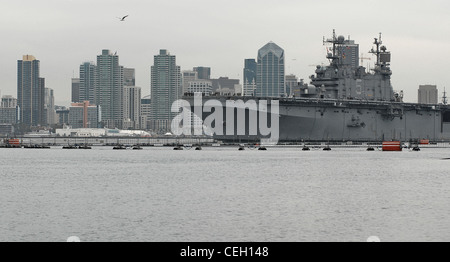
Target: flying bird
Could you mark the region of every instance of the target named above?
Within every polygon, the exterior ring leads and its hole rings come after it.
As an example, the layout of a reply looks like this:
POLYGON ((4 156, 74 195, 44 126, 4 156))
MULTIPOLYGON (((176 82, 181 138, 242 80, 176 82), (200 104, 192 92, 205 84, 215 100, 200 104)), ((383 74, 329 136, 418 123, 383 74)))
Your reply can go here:
POLYGON ((130 15, 128 15, 121 17, 116 17, 121 21, 125 21, 125 19, 130 15))

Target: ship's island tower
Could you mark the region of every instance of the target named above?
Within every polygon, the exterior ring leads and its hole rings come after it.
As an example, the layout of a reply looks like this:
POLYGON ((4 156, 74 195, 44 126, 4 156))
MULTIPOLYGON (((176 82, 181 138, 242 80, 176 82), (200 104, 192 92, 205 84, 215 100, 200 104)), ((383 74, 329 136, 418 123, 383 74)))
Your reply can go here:
POLYGON ((348 56, 356 51, 349 52, 349 45, 357 46, 351 39, 346 40, 344 36, 337 36, 333 30, 333 37, 329 39, 324 39, 324 45, 332 45, 326 57, 330 62, 330 66, 317 66, 315 74, 311 76, 311 85, 304 85, 303 89, 302 96, 311 98, 316 97, 323 99, 352 100, 381 101, 385 101, 400 102, 402 95, 394 93, 391 83, 391 78, 392 72, 390 68, 391 54, 383 44, 382 46, 381 33, 379 38, 375 38, 374 47, 369 53, 373 54, 376 58, 375 68, 368 72, 365 67, 359 65, 359 59, 357 55, 350 60, 348 56))

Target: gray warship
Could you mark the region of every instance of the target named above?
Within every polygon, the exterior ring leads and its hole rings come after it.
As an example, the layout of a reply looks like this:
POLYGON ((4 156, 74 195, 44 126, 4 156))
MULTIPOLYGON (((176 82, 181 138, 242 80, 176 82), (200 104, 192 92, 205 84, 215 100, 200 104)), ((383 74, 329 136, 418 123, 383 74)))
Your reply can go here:
MULTIPOLYGON (((450 141, 450 108, 446 103, 445 94, 443 103, 434 105, 403 102, 403 92, 395 92, 391 83, 392 72, 390 67, 391 59, 391 54, 383 44, 381 37, 375 38, 374 47, 370 52, 376 57, 375 67, 369 70, 363 66, 346 63, 344 51, 348 42, 343 36, 337 36, 333 30, 333 37, 329 39, 324 39, 324 44, 331 46, 326 58, 330 61, 328 66, 318 65, 314 74, 310 78, 310 83, 299 82, 297 88, 301 92, 295 97, 275 98, 267 97, 215 96, 203 97, 203 105, 210 99, 220 100, 225 107, 227 101, 233 100, 238 101, 267 101, 269 113, 274 100, 279 102, 279 142, 305 141, 340 142, 347 141, 358 142, 408 141, 427 140, 436 142, 450 141)), ((248 130, 250 125, 248 120, 260 113, 252 114, 247 107, 246 117, 245 132, 227 132, 213 135, 218 140, 251 141, 261 139, 264 135, 250 135, 248 130)), ((223 125, 225 130, 229 122, 225 121, 214 125, 223 125)), ((208 113, 203 113, 201 117, 204 121, 208 117, 208 113)), ((233 125, 237 126, 237 116, 235 116, 233 125)), ((192 101, 193 97, 185 97, 188 101, 192 101)))

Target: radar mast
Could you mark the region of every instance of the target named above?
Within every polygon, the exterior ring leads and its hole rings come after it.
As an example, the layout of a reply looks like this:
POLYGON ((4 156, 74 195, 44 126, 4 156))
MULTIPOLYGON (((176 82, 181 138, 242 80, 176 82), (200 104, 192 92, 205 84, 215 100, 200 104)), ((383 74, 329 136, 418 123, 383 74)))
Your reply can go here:
POLYGON ((442 100, 443 98, 443 104, 446 105, 447 105, 448 102, 447 97, 446 93, 447 95, 446 90, 444 86, 444 91, 443 96, 442 100))
POLYGON ((339 58, 337 54, 336 47, 336 46, 338 43, 338 38, 337 40, 335 29, 333 29, 333 34, 332 38, 327 39, 323 38, 323 45, 330 44, 332 44, 332 53, 329 52, 328 47, 327 50, 327 59, 329 59, 332 66, 333 65, 337 65, 338 63, 339 58))
POLYGON ((374 50, 373 48, 368 52, 376 56, 376 66, 380 66, 380 54, 381 54, 380 50, 380 46, 382 43, 382 35, 380 32, 379 38, 374 38, 374 44, 376 45, 376 49, 374 50))
POLYGON ((375 69, 372 70, 376 73, 380 73, 385 76, 390 76, 392 75, 392 71, 390 70, 391 54, 387 49, 386 46, 382 45, 382 35, 380 32, 379 37, 380 38, 375 38, 374 43, 375 47, 377 48, 373 48, 368 52, 376 56, 376 62, 375 69))

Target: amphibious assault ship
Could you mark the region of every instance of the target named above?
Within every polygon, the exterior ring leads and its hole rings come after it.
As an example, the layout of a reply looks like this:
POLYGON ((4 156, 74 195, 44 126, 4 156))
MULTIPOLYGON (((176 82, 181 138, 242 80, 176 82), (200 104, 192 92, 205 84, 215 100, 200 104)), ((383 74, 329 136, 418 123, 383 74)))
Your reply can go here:
MULTIPOLYGON (((224 122, 215 121, 214 126, 223 125, 223 134, 214 133, 214 137, 218 139, 239 141, 256 140, 264 137, 259 131, 257 135, 250 134, 250 120, 260 114, 260 110, 253 115, 247 101, 268 101, 267 111, 271 112, 272 104, 279 103, 279 141, 348 141, 375 142, 396 140, 401 141, 415 141, 423 139, 434 141, 450 141, 450 108, 446 103, 445 98, 443 103, 434 105, 403 102, 403 92, 395 92, 391 84, 391 54, 383 44, 380 33, 379 38, 375 38, 374 47, 370 52, 376 57, 375 67, 370 70, 360 65, 355 66, 346 62, 345 53, 348 48, 348 41, 342 36, 337 36, 334 31, 331 39, 324 39, 324 43, 331 46, 326 58, 331 62, 326 66, 318 65, 310 83, 299 82, 297 88, 299 94, 295 97, 278 98, 268 97, 204 96, 202 100, 203 105, 212 99, 219 100, 224 107, 233 106, 234 115, 231 119, 232 123, 226 117, 224 112, 224 122), (246 111, 245 124, 245 131, 238 132, 237 106, 229 101, 242 101, 247 104, 243 106, 246 111)), ((205 119, 212 114, 203 112, 201 118, 205 119)), ((194 101, 192 97, 185 97, 190 102, 194 101)))

